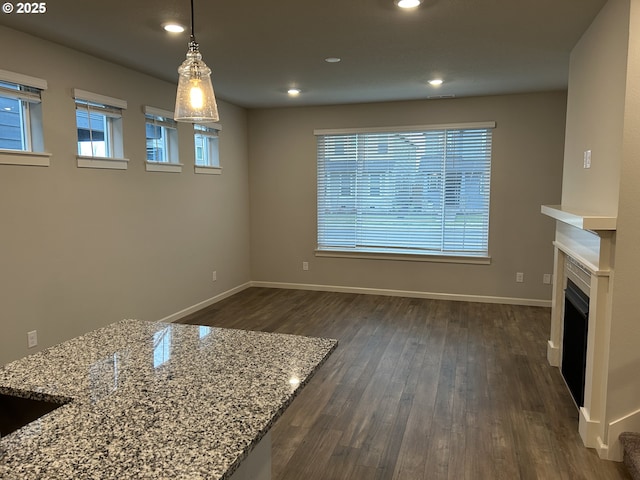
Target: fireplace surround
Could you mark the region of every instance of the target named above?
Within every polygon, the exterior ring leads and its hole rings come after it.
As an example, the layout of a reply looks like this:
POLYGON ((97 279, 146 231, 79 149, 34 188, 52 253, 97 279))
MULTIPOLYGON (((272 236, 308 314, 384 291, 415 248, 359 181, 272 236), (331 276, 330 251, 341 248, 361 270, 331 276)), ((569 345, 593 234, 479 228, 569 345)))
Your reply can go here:
POLYGON ((608 365, 610 353, 611 306, 610 291, 613 286, 616 217, 589 214, 562 206, 542 206, 542 213, 556 219, 556 233, 554 243, 554 281, 552 295, 551 327, 547 350, 547 357, 550 365, 562 368, 563 357, 576 354, 563 348, 565 299, 565 290, 569 281, 578 286, 581 291, 587 290, 586 321, 586 347, 584 355, 584 386, 581 401, 575 400, 579 413, 578 430, 585 446, 595 448, 602 459, 621 460, 622 456, 618 436, 624 430, 625 422, 607 419, 607 395, 608 365))

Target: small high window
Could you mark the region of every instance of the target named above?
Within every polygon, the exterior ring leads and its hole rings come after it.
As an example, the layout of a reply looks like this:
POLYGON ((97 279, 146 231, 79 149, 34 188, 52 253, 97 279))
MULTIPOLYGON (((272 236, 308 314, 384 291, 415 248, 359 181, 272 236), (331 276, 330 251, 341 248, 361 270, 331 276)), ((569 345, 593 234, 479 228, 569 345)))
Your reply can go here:
POLYGON ((179 160, 177 122, 173 118, 173 112, 172 112, 148 106, 144 108, 145 116, 147 171, 156 171, 180 172, 182 167, 179 160))
POLYGON ((42 122, 41 93, 47 86, 47 81, 31 77, 0 70, 0 152, 2 156, 0 163, 34 165, 48 165, 48 154, 44 154, 44 144, 42 122))
POLYGON ((85 167, 127 169, 126 161, 124 157, 123 142, 122 111, 127 107, 126 101, 87 92, 75 89, 77 140, 78 166, 85 167))
POLYGON ((195 155, 195 161, 196 173, 207 173, 212 174, 221 173, 219 154, 219 133, 222 127, 218 124, 212 124, 206 125, 194 124, 195 155))

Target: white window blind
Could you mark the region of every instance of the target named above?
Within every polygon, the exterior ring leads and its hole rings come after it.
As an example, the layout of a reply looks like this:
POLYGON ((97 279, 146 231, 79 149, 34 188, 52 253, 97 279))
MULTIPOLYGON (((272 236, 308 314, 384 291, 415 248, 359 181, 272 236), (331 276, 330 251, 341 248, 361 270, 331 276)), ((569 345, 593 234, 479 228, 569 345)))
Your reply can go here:
POLYGON ((390 129, 336 131, 317 131, 318 251, 397 253, 480 257, 488 255, 488 239, 492 130, 494 122, 476 124, 390 129))
POLYGON ((0 69, 0 82, 6 82, 31 87, 40 90, 46 90, 48 85, 46 80, 26 75, 8 71, 0 69))

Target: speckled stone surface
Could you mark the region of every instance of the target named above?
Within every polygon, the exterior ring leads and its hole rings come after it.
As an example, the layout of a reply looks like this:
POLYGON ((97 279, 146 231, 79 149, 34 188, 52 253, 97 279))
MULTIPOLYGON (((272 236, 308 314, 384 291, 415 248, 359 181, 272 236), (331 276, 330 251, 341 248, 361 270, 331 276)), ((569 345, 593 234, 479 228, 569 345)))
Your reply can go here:
POLYGON ((0 392, 68 403, 0 440, 0 478, 13 480, 28 479, 173 479, 227 479, 283 412, 301 388, 337 345, 336 340, 185 325, 125 320, 0 367, 0 392))

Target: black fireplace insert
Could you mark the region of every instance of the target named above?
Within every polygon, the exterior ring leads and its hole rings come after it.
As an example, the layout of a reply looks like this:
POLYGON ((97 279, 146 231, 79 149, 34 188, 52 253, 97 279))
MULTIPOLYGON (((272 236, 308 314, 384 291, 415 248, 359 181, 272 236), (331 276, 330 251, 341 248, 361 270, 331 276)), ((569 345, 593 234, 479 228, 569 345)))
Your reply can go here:
POLYGON ((584 406, 584 398, 586 363, 589 304, 589 298, 575 283, 568 279, 565 291, 563 347, 562 354, 562 365, 561 370, 566 383, 578 407, 584 406))

